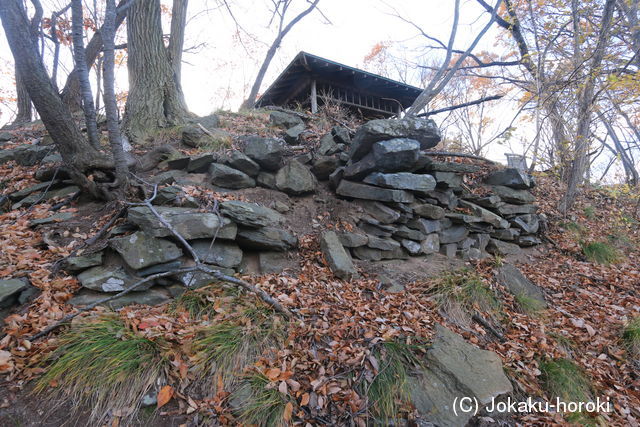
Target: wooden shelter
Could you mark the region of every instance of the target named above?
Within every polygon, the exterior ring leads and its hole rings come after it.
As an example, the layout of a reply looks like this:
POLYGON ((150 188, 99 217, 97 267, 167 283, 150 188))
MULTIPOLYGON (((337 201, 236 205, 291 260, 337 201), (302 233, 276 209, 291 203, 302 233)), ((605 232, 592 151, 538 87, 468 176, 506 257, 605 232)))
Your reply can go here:
POLYGON ((255 105, 256 108, 270 106, 289 107, 299 104, 311 109, 313 113, 317 112, 318 105, 328 102, 336 102, 367 118, 389 117, 397 114, 410 106, 422 91, 422 89, 396 81, 304 52, 299 52, 292 61, 258 100, 255 105))

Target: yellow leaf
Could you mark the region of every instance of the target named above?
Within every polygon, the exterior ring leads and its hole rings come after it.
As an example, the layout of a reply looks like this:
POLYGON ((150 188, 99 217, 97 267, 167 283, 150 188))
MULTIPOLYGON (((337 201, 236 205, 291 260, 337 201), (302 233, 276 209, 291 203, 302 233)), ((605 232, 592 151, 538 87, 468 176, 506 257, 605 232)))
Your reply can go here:
POLYGON ((290 402, 288 402, 285 407, 283 415, 284 420, 288 422, 291 419, 293 410, 293 404, 290 402))
POLYGON ((174 389, 169 385, 164 385, 166 386, 163 386, 158 394, 157 399, 157 408, 160 408, 168 403, 171 399, 172 398, 174 393, 174 389))

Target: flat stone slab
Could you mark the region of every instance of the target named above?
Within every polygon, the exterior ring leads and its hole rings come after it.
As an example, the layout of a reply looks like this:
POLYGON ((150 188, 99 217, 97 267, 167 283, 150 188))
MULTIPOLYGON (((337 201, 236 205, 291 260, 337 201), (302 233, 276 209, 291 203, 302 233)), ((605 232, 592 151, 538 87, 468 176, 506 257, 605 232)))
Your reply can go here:
POLYGON ((506 287, 510 293, 517 297, 524 297, 532 299, 538 302, 540 306, 546 308, 547 304, 542 291, 540 288, 524 276, 518 268, 511 264, 504 264, 494 273, 498 283, 506 287))
POLYGON ((337 194, 346 197, 387 202, 412 203, 414 200, 414 196, 410 193, 404 190, 387 189, 345 180, 342 180, 339 185, 336 191, 337 194))
POLYGON ((431 175, 421 174, 415 174, 406 172, 392 173, 381 173, 377 172, 369 175, 362 181, 365 183, 375 185, 387 188, 410 190, 423 193, 426 193, 435 189, 436 183, 435 179, 431 175))
MULTIPOLYGON (((187 240, 203 238, 210 238, 216 235, 218 239, 226 239, 231 240, 235 239, 237 231, 237 225, 227 218, 220 219, 216 213, 200 212, 190 208, 166 207, 159 206, 155 208, 162 217, 179 233, 187 240)), ((145 206, 138 206, 128 209, 128 221, 142 228, 149 236, 156 237, 163 237, 172 236, 171 231, 163 225, 157 217, 145 206)))
POLYGON ((93 266, 102 265, 103 252, 97 252, 95 253, 89 254, 72 257, 66 259, 64 263, 65 269, 74 272, 81 271, 93 266))
POLYGON ((264 227, 257 229, 239 229, 236 240, 239 246, 244 249, 255 250, 279 251, 282 252, 291 249, 297 245, 297 238, 287 231, 279 228, 271 227, 264 227))
POLYGON ((505 229, 509 227, 509 222, 503 218, 496 214, 484 208, 464 200, 459 200, 460 206, 464 208, 470 209, 473 214, 481 218, 484 222, 488 223, 497 228, 501 229, 505 229))
POLYGON ((354 277, 359 276, 353 264, 351 257, 343 247, 337 234, 333 231, 324 231, 320 237, 320 244, 323 255, 333 273, 338 277, 345 280, 349 280, 354 277))
MULTIPOLYGON (((127 274, 122 267, 106 266, 96 266, 80 273, 77 277, 83 287, 92 290, 102 292, 119 292, 134 284, 137 280, 133 277, 127 274)), ((147 286, 143 285, 135 290, 140 292, 149 288, 151 284, 147 286)))
POLYGON ((73 218, 74 214, 70 212, 58 212, 48 217, 44 218, 35 219, 30 221, 30 225, 31 227, 65 221, 73 218))
POLYGON ((175 244, 165 239, 156 238, 149 236, 144 232, 139 231, 130 235, 122 237, 110 239, 109 246, 118 252, 126 263, 132 268, 137 270, 148 267, 153 265, 166 263, 174 260, 182 256, 182 250, 175 244))
POLYGON ((506 242, 492 238, 491 238, 487 246, 487 252, 488 252, 494 255, 515 255, 521 253, 521 248, 517 244, 506 242))
POLYGON ((299 162, 295 161, 290 161, 282 168, 278 171, 275 177, 275 182, 277 189, 287 194, 298 196, 315 192, 317 184, 316 178, 308 168, 299 162))
POLYGON ((7 279, 5 280, 0 280, 0 308, 4 308, 9 307, 18 299, 19 294, 30 286, 29 284, 22 280, 18 279, 7 279))
POLYGON ((236 223, 247 227, 256 228, 267 226, 272 226, 284 223, 285 219, 283 215, 272 209, 253 203, 233 200, 220 203, 222 214, 230 218, 236 223))
POLYGON ((426 170, 430 171, 464 173, 474 173, 479 171, 482 169, 478 166, 469 164, 453 162, 446 162, 432 161, 426 166, 426 170))
MULTIPOLYGON (((140 292, 130 293, 100 305, 116 310, 126 306, 134 304, 151 305, 159 305, 170 301, 170 296, 163 289, 155 288, 140 292)), ((89 305, 103 299, 108 296, 103 293, 94 291, 87 289, 81 289, 75 296, 68 301, 68 304, 78 307, 89 305)))
POLYGON ((525 190, 519 190, 504 186, 496 185, 491 187, 492 192, 505 202, 515 204, 530 204, 535 202, 535 198, 529 191, 525 190))

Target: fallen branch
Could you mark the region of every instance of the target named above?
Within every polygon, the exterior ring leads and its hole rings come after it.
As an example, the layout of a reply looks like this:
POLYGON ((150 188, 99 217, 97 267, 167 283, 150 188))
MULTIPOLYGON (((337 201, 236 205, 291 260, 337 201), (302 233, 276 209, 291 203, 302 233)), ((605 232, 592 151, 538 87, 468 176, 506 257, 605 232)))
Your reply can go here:
POLYGON ((473 320, 482 326, 501 341, 505 343, 506 339, 503 334, 502 334, 492 327, 488 322, 478 315, 474 314, 473 316, 472 314, 472 320, 473 320))
POLYGON ((497 163, 489 159, 483 157, 465 153, 452 152, 446 151, 423 151, 422 153, 428 156, 444 156, 455 157, 468 158, 483 161, 491 164, 495 164, 497 163))
POLYGON ((493 95, 487 97, 481 98, 477 100, 472 101, 444 108, 423 113, 417 115, 417 117, 426 117, 444 112, 452 111, 458 109, 479 104, 485 102, 500 99, 505 95, 493 95))

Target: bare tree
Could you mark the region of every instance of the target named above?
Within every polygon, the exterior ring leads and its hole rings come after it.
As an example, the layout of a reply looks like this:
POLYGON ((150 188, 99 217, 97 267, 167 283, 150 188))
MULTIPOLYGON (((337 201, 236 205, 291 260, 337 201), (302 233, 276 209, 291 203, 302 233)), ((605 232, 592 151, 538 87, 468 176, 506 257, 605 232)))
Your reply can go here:
POLYGON ((39 53, 37 45, 31 36, 29 20, 20 0, 3 0, 0 4, 0 18, 15 61, 17 70, 23 78, 29 95, 45 126, 55 143, 73 180, 84 190, 96 197, 101 197, 105 196, 94 182, 88 179, 85 173, 92 169, 109 169, 114 165, 110 159, 87 142, 74 122, 70 112, 64 104, 54 87, 47 73, 39 53))
POLYGON ((143 142, 159 128, 183 123, 189 114, 185 103, 180 84, 174 79, 174 71, 168 51, 164 45, 161 19, 160 0, 147 0, 145 1, 136 1, 129 10, 127 22, 128 44, 129 93, 127 99, 123 121, 123 129, 130 141, 143 142))
POLYGON ((72 0, 72 27, 74 51, 75 67, 78 77, 81 89, 82 99, 88 138, 91 145, 99 150, 100 144, 96 120, 96 113, 86 60, 83 36, 83 28, 84 22, 82 4, 82 0, 72 0))
POLYGON ((286 24, 287 13, 294 0, 271 0, 274 7, 273 14, 271 20, 278 19, 278 32, 267 52, 253 84, 249 95, 240 108, 245 109, 253 108, 260 88, 269 66, 284 38, 291 29, 307 15, 313 11, 317 6, 320 0, 307 0, 309 6, 286 24))

